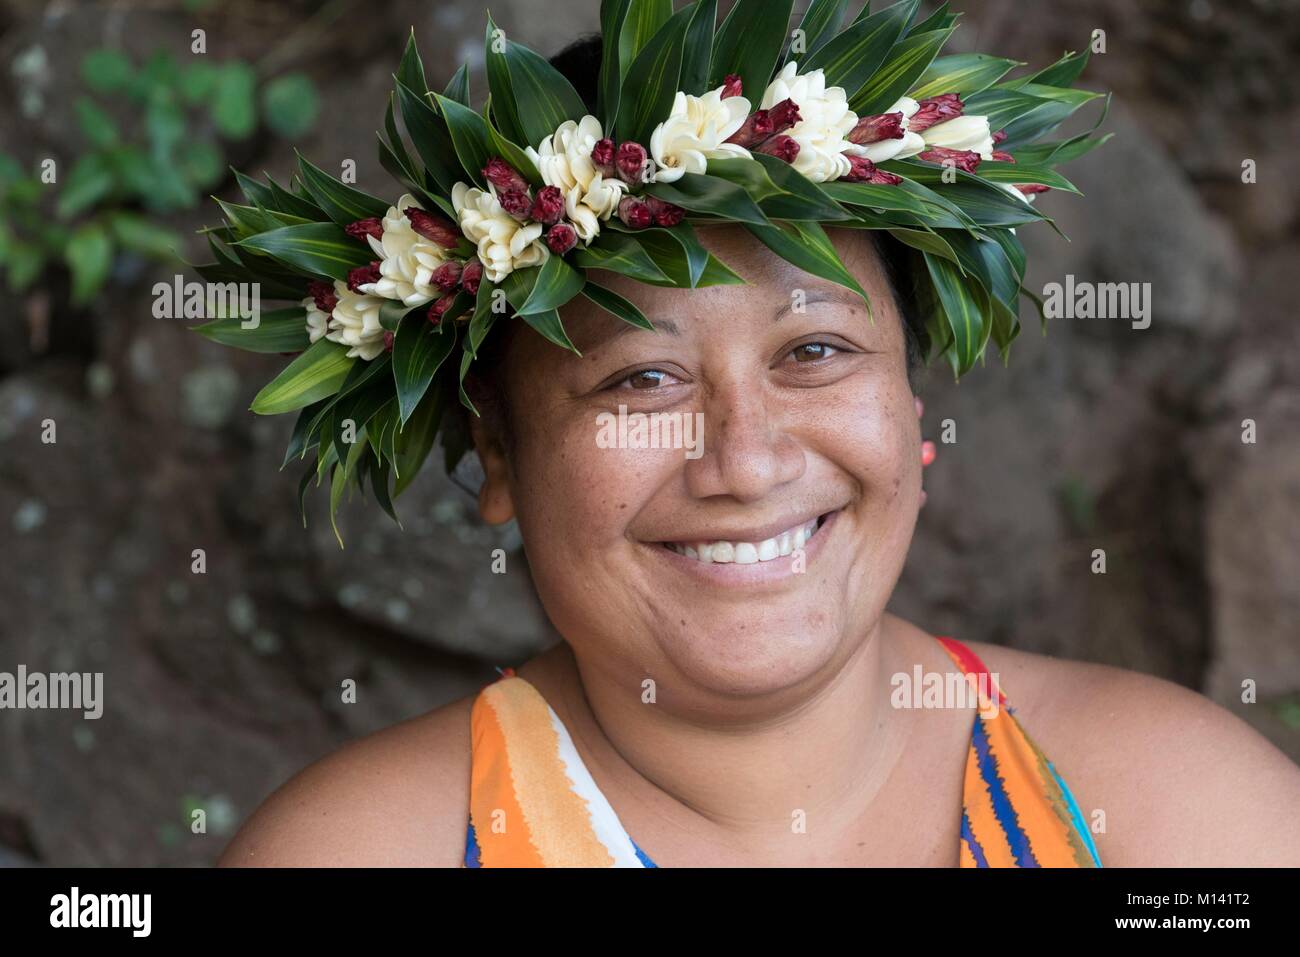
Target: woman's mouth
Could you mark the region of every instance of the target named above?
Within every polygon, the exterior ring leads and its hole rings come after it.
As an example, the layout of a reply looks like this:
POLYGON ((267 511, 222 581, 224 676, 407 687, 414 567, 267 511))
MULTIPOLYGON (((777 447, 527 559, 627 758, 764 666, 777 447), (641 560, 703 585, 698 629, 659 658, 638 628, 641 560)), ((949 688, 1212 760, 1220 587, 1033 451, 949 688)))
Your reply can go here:
POLYGON ((723 540, 724 539, 680 542, 662 542, 664 547, 685 557, 704 564, 754 564, 773 561, 803 549, 834 512, 830 512, 757 541, 723 540))

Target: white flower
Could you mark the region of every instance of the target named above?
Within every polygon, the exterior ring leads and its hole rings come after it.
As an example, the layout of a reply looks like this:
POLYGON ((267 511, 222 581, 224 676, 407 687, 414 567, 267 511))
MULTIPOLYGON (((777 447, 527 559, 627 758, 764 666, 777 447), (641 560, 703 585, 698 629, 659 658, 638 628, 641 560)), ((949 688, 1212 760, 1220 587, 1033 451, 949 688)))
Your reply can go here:
POLYGON ((368 234, 367 241, 380 260, 380 281, 360 285, 361 292, 399 301, 410 307, 421 306, 442 294, 437 286, 431 283, 432 272, 447 259, 447 250, 415 232, 404 212, 409 207, 423 209, 411 194, 404 194, 382 220, 383 232, 381 241, 368 234))
POLYGON ((700 98, 678 91, 669 117, 657 126, 651 137, 649 152, 656 165, 654 180, 661 183, 673 183, 686 173, 705 173, 709 158, 750 158, 750 151, 738 145, 725 142, 743 126, 750 112, 750 102, 742 96, 722 97, 723 88, 719 87, 700 98))
POLYGON ((462 231, 477 246, 478 256, 484 267, 484 275, 491 282, 498 283, 516 269, 540 265, 549 257, 549 249, 540 240, 544 228, 541 223, 520 223, 502 208, 492 187, 486 192, 458 182, 453 189, 453 203, 462 231))
POLYGON ((887 139, 864 145, 852 144, 848 150, 877 164, 896 159, 904 159, 918 154, 927 147, 922 135, 908 130, 908 120, 919 110, 919 103, 914 99, 904 96, 883 113, 902 113, 903 117, 901 123, 904 133, 903 138, 887 139))
POLYGON ((351 347, 347 355, 369 361, 385 351, 384 330, 380 323, 379 312, 386 300, 377 296, 355 293, 348 289, 345 283, 335 280, 334 287, 338 301, 333 311, 326 338, 351 347))
POLYGON ((801 147, 792 165, 799 172, 814 182, 837 180, 851 171, 850 160, 842 154, 854 147, 845 137, 857 125, 858 117, 848 108, 847 96, 843 88, 826 86, 824 72, 819 69, 800 76, 797 72, 798 63, 790 62, 775 78, 764 93, 760 108, 769 109, 788 98, 799 108, 800 120, 795 126, 785 131, 801 147))
POLYGON ((977 115, 963 115, 939 123, 920 133, 927 147, 939 147, 956 150, 965 150, 977 152, 983 160, 991 160, 994 144, 987 116, 977 115))
POLYGON ((320 310, 317 306, 314 297, 309 296, 302 300, 302 304, 306 311, 306 326, 309 337, 309 342, 314 343, 327 334, 330 315, 320 310))
POLYGON ((558 188, 564 196, 568 218, 573 224, 580 240, 588 244, 599 232, 599 222, 608 219, 616 212, 621 199, 628 189, 628 185, 619 178, 605 178, 592 161, 593 148, 604 136, 601 125, 595 117, 589 115, 578 121, 566 121, 535 150, 530 147, 525 151, 537 168, 546 185, 558 188))

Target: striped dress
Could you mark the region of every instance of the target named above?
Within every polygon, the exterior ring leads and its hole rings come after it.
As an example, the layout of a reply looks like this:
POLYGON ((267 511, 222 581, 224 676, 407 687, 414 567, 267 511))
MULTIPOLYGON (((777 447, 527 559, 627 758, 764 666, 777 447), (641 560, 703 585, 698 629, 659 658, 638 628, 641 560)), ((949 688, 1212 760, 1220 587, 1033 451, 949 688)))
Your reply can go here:
MULTIPOLYGON (((505 676, 482 689, 474 702, 471 719, 472 749, 470 808, 464 867, 656 867, 653 861, 629 836, 582 761, 564 725, 534 686, 508 669, 505 676)), ((960 867, 1101 867, 1088 826, 1064 780, 1025 732, 987 668, 969 648, 953 639, 940 637, 943 648, 980 693, 965 765, 959 853, 960 867), (996 710, 984 690, 997 696, 996 710)))

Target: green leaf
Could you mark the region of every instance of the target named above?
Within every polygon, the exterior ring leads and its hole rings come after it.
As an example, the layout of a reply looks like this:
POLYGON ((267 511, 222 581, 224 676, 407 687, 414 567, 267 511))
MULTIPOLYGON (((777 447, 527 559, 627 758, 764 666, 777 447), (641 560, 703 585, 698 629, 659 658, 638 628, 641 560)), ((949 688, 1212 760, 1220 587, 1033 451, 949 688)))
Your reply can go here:
POLYGON ((673 15, 636 57, 626 75, 620 96, 619 111, 613 134, 618 140, 648 143, 652 131, 669 113, 676 95, 681 74, 684 40, 694 10, 688 7, 673 15))
POLYGON ((213 122, 222 135, 232 139, 244 139, 251 135, 256 127, 256 109, 254 96, 256 80, 253 69, 247 64, 236 60, 223 64, 217 77, 211 109, 213 122))
POLYGON ((372 217, 385 217, 389 208, 388 203, 354 188, 327 174, 298 153, 299 171, 304 185, 321 209, 337 224, 344 226, 361 219, 372 217))
POLYGON ((281 138, 293 138, 302 136, 313 127, 319 112, 319 102, 314 83, 303 73, 291 73, 278 77, 266 84, 262 91, 262 103, 268 127, 281 138))
POLYGON ((445 405, 442 393, 436 389, 427 391, 415 412, 407 422, 391 432, 393 445, 391 458, 397 478, 393 493, 396 498, 414 481, 433 446, 445 405))
POLYGON ((948 260, 924 253, 928 271, 953 336, 952 348, 955 372, 960 375, 974 366, 986 337, 985 322, 981 305, 970 283, 963 279, 955 265, 948 260))
POLYGON ((767 225, 767 217, 742 186, 709 174, 686 173, 677 181, 670 183, 653 183, 646 187, 646 192, 664 201, 678 205, 692 212, 721 217, 728 220, 750 224, 767 225))
POLYGON ((669 278, 656 264, 654 260, 634 236, 604 229, 593 243, 586 247, 579 246, 571 253, 574 265, 585 270, 603 269, 646 282, 668 282, 669 278))
POLYGON ((401 422, 406 423, 414 413, 439 368, 451 351, 455 343, 454 331, 434 328, 426 319, 423 313, 417 310, 410 313, 403 319, 395 337, 392 358, 392 366, 398 401, 401 422))
POLYGON ((552 310, 548 312, 526 315, 521 317, 527 324, 549 341, 580 356, 580 352, 569 339, 563 327, 558 311, 552 310))
POLYGON ((543 265, 527 298, 516 310, 517 314, 523 317, 552 311, 562 306, 581 292, 586 280, 584 274, 571 266, 560 256, 551 255, 543 265))
POLYGON ((991 86, 1012 69, 1023 64, 1018 61, 983 54, 965 53, 936 58, 925 71, 908 95, 917 100, 949 93, 957 93, 964 97, 981 92, 991 86))
POLYGON ((33 245, 21 244, 15 246, 7 253, 8 265, 7 282, 11 292, 20 293, 26 290, 40 275, 45 265, 45 257, 41 249, 33 245))
POLYGON ((439 110, 447 125, 455 152, 466 174, 480 188, 487 189, 487 184, 482 171, 492 155, 491 139, 487 124, 481 116, 458 102, 434 94, 439 110))
POLYGON ((319 276, 346 281, 350 270, 370 262, 372 254, 369 248, 356 241, 337 226, 329 223, 311 223, 280 228, 245 238, 235 245, 254 248, 268 254, 289 266, 319 276))
POLYGON ((106 148, 113 146, 118 142, 118 129, 112 119, 90 99, 81 96, 76 102, 74 107, 81 132, 93 147, 106 148))
POLYGON ((464 178, 460 164, 457 160, 451 136, 446 122, 425 99, 399 82, 396 89, 403 121, 412 143, 428 174, 443 194, 450 194, 456 182, 464 178))
POLYGON ((106 49, 98 49, 87 53, 82 61, 81 68, 82 76, 88 87, 95 92, 103 94, 117 93, 124 90, 129 86, 133 73, 133 68, 129 59, 118 50, 106 49))
POLYGON ((111 193, 115 182, 114 174, 101 154, 92 152, 81 156, 73 166, 61 188, 56 206, 57 215, 62 218, 70 218, 95 205, 111 193))
POLYGON ((821 222, 831 222, 851 219, 852 215, 841 208, 825 191, 798 172, 789 164, 768 154, 754 153, 753 159, 764 168, 770 179, 779 188, 780 193, 765 200, 762 204, 763 213, 772 219, 799 220, 809 220, 821 222))
POLYGON ((333 394, 340 389, 356 359, 347 357, 348 347, 324 338, 314 343, 259 392, 252 402, 251 409, 254 413, 265 415, 277 414, 296 410, 333 394))
POLYGON ((232 169, 236 181, 249 203, 256 206, 261 206, 273 211, 280 211, 275 194, 269 186, 260 183, 239 171, 232 169))
POLYGON ((763 244, 789 262, 807 272, 847 288, 859 295, 870 310, 871 304, 867 295, 856 279, 843 264, 828 236, 818 223, 791 222, 765 226, 746 226, 763 244))
POLYGON ((745 280, 733 271, 724 263, 710 253, 705 265, 696 283, 696 287, 701 288, 720 285, 746 285, 745 280))
POLYGON ((827 42, 838 34, 849 4, 849 0, 813 0, 798 27, 803 35, 803 50, 797 53, 792 49, 788 58, 795 60, 806 60, 814 54, 827 42))
POLYGON ((468 64, 462 64, 444 89, 443 95, 466 106, 470 106, 470 94, 468 64))
POLYGON ((489 12, 485 30, 485 67, 496 127, 510 140, 520 143, 528 143, 515 104, 515 99, 511 91, 511 81, 505 34, 496 25, 489 12))
POLYGON ((1053 64, 1033 74, 1001 84, 1004 88, 1013 89, 1020 88, 1031 83, 1046 86, 1068 88, 1077 80, 1088 62, 1090 50, 1086 48, 1083 53, 1072 52, 1066 54, 1053 64))
POLYGON ((1087 134, 1067 140, 1038 143, 1027 146, 1017 147, 1012 154, 1017 161, 1032 165, 1058 165, 1080 157, 1109 141, 1115 134, 1110 133, 1100 137, 1091 137, 1087 134))
POLYGON ((167 156, 175 145, 185 137, 186 129, 185 116, 178 104, 168 95, 154 95, 145 112, 145 129, 149 138, 151 150, 156 156, 167 156))
POLYGON ((622 320, 638 328, 654 331, 655 327, 633 303, 610 290, 588 281, 582 290, 582 294, 593 303, 622 320))
POLYGON ((715 89, 723 84, 727 75, 736 73, 741 79, 744 93, 756 107, 773 75, 785 42, 793 5, 792 0, 737 0, 719 29, 714 42, 709 89, 715 89))
POLYGON ((425 76, 422 62, 418 52, 413 27, 412 29, 396 74, 396 80, 413 91, 419 96, 423 96, 429 89, 425 76))
POLYGON ((700 96, 707 92, 711 71, 711 60, 717 12, 717 0, 698 0, 693 6, 693 12, 683 42, 683 54, 678 89, 690 95, 700 96))
POLYGON ((64 251, 64 260, 71 273, 72 279, 71 302, 75 305, 84 305, 94 297, 106 279, 111 265, 113 249, 112 242, 105 228, 99 222, 89 222, 76 229, 72 234, 64 251))
POLYGON ((1078 194, 1079 190, 1063 176, 1048 167, 1024 163, 986 162, 981 163, 976 173, 980 178, 997 183, 1026 184, 1039 184, 1078 194))
POLYGON ((177 260, 185 242, 181 236, 161 226, 155 221, 139 215, 123 211, 117 211, 109 214, 108 221, 114 237, 122 248, 163 260, 177 260))
MULTIPOLYGON (((512 97, 524 145, 535 147, 551 136, 560 125, 569 120, 581 120, 588 112, 581 98, 566 78, 540 56, 523 45, 507 40, 505 53, 510 81, 508 95, 512 97)), ((493 99, 497 100, 502 95, 493 89, 493 99)))
POLYGON ((879 114, 890 107, 913 86, 929 67, 953 31, 952 27, 910 35, 894 46, 887 59, 863 87, 850 97, 850 106, 859 116, 879 114))
MULTIPOLYGON (((684 222, 672 228, 653 228, 636 231, 633 235, 674 287, 693 288, 698 285, 709 261, 709 253, 702 245, 689 223, 684 222)), ((622 229, 621 224, 616 229, 622 229)))
POLYGON ((598 113, 605 131, 612 130, 618 110, 623 81, 637 55, 672 15, 672 0, 603 0, 601 7, 602 60, 598 84, 598 113))
POLYGON ((906 160, 884 163, 881 168, 905 176, 909 179, 931 188, 945 200, 956 205, 964 216, 979 226, 1015 226, 1038 221, 1052 222, 1042 211, 998 186, 960 170, 954 170, 956 181, 948 184, 943 181, 947 170, 941 166, 906 160))
POLYGON ((901 0, 884 10, 854 23, 849 29, 832 39, 801 65, 801 73, 821 68, 825 73, 826 85, 844 87, 850 101, 872 78, 895 47, 921 0, 901 0))
POLYGON ((291 353, 303 351, 311 344, 306 326, 305 311, 301 306, 261 312, 258 327, 251 329, 241 328, 245 320, 235 316, 215 320, 192 328, 196 332, 213 341, 228 346, 258 353, 291 353))

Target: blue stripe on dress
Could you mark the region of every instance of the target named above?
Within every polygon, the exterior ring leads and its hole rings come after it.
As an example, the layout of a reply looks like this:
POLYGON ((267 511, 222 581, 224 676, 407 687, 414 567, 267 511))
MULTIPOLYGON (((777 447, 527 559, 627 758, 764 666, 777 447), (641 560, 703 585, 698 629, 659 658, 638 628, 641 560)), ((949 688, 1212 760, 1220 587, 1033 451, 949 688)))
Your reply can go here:
POLYGON ((468 826, 465 856, 464 861, 465 866, 469 868, 481 868, 480 855, 480 849, 476 839, 475 830, 471 821, 468 826))
POLYGON ((639 847, 629 836, 629 840, 632 844, 635 853, 638 858, 646 868, 657 868, 657 866, 639 847))
POLYGON ((1006 836, 1010 850, 1020 867, 1040 867, 1033 854, 1026 836, 1019 826, 1016 812, 1004 788, 998 771, 996 758, 992 755, 984 724, 984 718, 977 716, 972 735, 972 744, 975 749, 982 779, 990 795, 995 814, 1006 836))
POLYGON ((983 850, 973 833, 967 813, 963 807, 961 823, 961 836, 970 850, 977 867, 986 869, 989 865, 983 850))
POLYGON ((1092 858, 1096 867, 1103 867, 1091 836, 1090 830, 1079 808, 1063 778, 1059 774, 1052 763, 1048 760, 1047 764, 1060 788, 1065 799, 1076 831, 1081 838, 1092 858))

